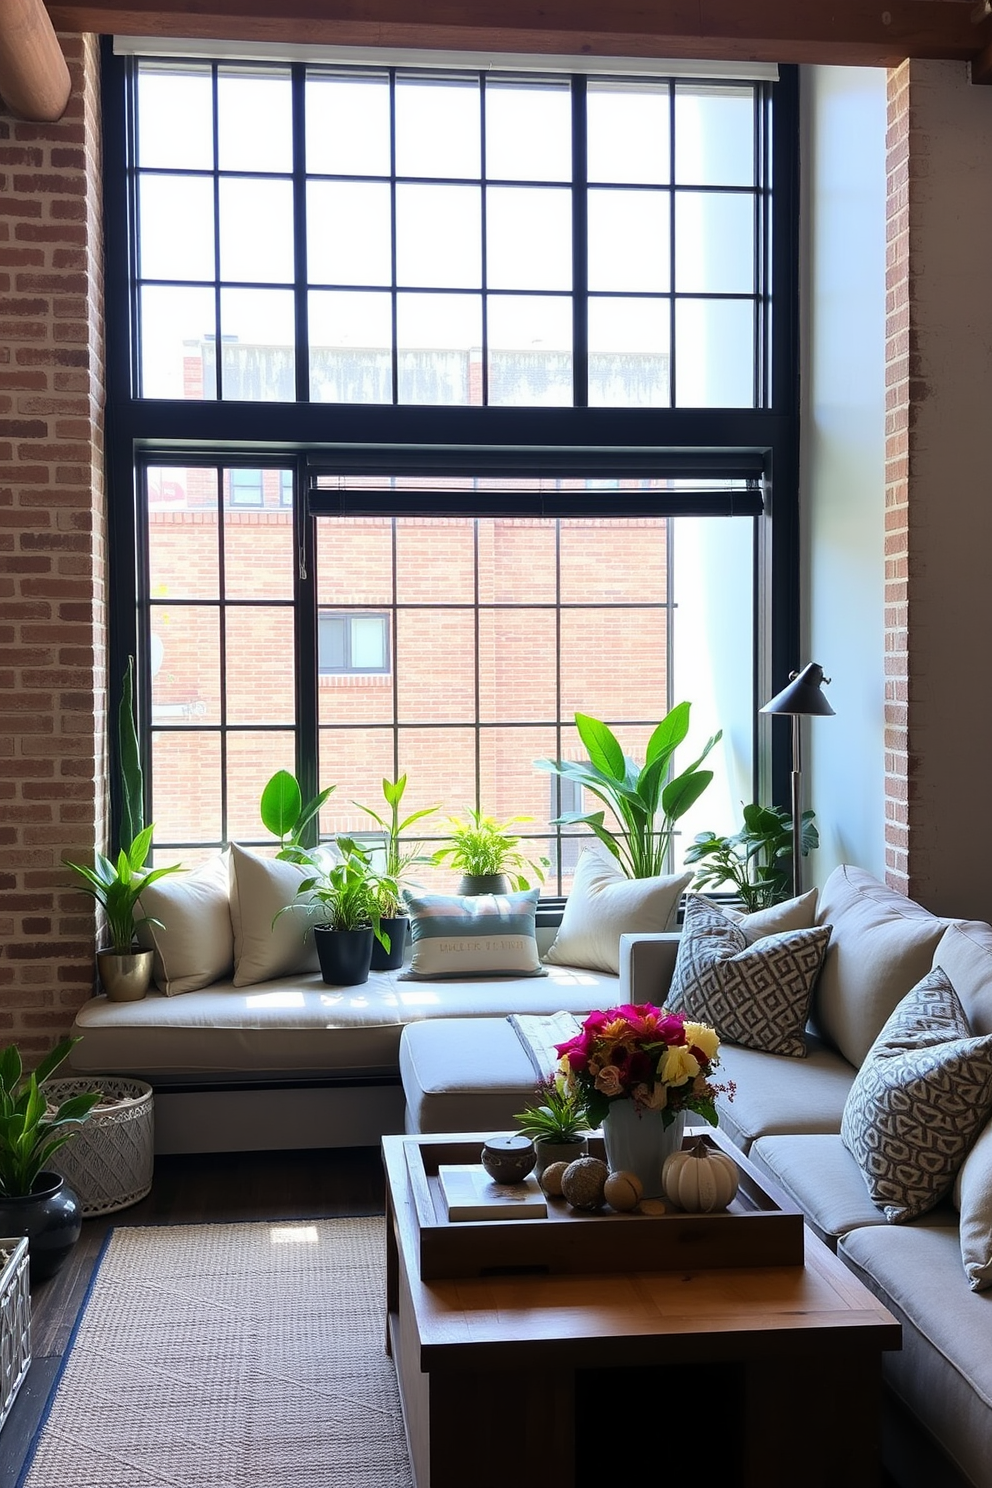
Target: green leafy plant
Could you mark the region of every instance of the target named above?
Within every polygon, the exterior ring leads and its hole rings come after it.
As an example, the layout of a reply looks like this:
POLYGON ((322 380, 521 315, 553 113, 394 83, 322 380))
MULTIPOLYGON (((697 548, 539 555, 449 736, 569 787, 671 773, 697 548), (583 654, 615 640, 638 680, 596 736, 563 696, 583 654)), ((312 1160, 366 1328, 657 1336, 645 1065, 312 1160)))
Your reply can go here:
POLYGON ((576 728, 589 757, 584 761, 538 759, 535 767, 574 781, 599 799, 612 812, 618 826, 607 826, 605 811, 562 813, 555 824, 588 826, 618 862, 626 876, 636 879, 656 876, 666 871, 675 824, 696 802, 712 780, 712 772, 699 767, 723 735, 721 731, 710 737, 698 758, 687 768, 666 783, 675 750, 688 737, 690 704, 685 702, 676 705, 656 726, 647 744, 643 766, 625 754, 617 738, 606 724, 581 712, 575 715, 576 728))
MULTIPOLYGON (((792 887, 793 826, 790 811, 753 804, 743 807, 743 828, 733 835, 720 836, 708 831, 698 834, 685 854, 685 864, 703 863, 694 880, 694 887, 702 890, 716 888, 725 883, 732 884, 746 910, 751 913, 789 898, 792 887)), ((819 846, 818 832, 813 824, 814 812, 809 810, 801 814, 800 852, 803 858, 819 846)))
POLYGON ((381 926, 380 897, 383 893, 398 896, 398 884, 374 867, 370 851, 350 837, 340 836, 335 840, 339 856, 330 860, 320 848, 308 853, 302 849, 293 860, 310 866, 314 871, 303 877, 297 890, 296 902, 286 910, 302 910, 315 924, 336 930, 371 929, 386 951, 390 949, 390 938, 381 926))
POLYGON ((155 824, 143 826, 143 782, 133 704, 133 657, 129 657, 123 681, 122 699, 118 717, 118 756, 120 768, 121 816, 121 834, 118 855, 114 860, 96 850, 93 866, 64 860, 66 866, 81 880, 80 887, 104 908, 111 950, 124 956, 132 950, 138 926, 149 923, 162 929, 161 922, 151 916, 136 916, 137 904, 143 890, 162 877, 183 870, 180 863, 152 870, 145 867, 152 844, 155 824))
POLYGON ((385 816, 369 806, 353 802, 376 822, 384 833, 385 843, 383 870, 384 877, 378 891, 379 909, 382 918, 394 918, 400 911, 399 892, 413 864, 432 862, 431 857, 423 855, 414 847, 404 848, 402 837, 413 824, 437 811, 440 807, 435 805, 419 809, 401 819, 401 804, 408 780, 405 773, 393 782, 383 777, 382 790, 388 812, 385 816), (389 884, 396 884, 396 892, 385 886, 389 884))
POLYGON ((569 1088, 562 1075, 542 1081, 535 1092, 536 1101, 514 1116, 523 1134, 535 1140, 560 1145, 580 1141, 590 1128, 584 1100, 577 1086, 569 1088))
POLYGON ((531 885, 523 870, 533 874, 542 883, 551 861, 546 857, 528 858, 520 847, 521 839, 511 828, 532 818, 517 815, 501 823, 476 808, 468 808, 465 820, 453 816, 448 818, 450 831, 447 841, 434 852, 431 861, 436 865, 448 864, 463 874, 474 877, 504 875, 515 890, 527 890, 531 885))
POLYGON ((65 1059, 79 1038, 63 1039, 40 1063, 36 1069, 24 1078, 20 1053, 15 1045, 9 1045, 0 1052, 0 1193, 8 1197, 23 1197, 31 1194, 40 1173, 45 1170, 54 1153, 75 1136, 80 1125, 103 1098, 101 1091, 85 1092, 70 1097, 53 1109, 45 1098, 44 1083, 65 1059))
POLYGON ((305 851, 304 838, 311 823, 315 821, 325 802, 336 787, 332 786, 322 789, 310 802, 304 803, 301 788, 295 776, 287 770, 280 770, 273 775, 263 788, 259 808, 261 820, 266 829, 279 840, 280 849, 276 856, 296 861, 296 852, 305 851))

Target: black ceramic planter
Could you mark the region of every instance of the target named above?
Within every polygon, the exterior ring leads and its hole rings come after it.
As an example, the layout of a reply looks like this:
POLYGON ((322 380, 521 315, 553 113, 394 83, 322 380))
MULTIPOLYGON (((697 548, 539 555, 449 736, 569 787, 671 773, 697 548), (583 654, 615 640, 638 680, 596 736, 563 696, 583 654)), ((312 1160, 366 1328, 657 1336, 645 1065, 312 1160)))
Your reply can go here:
POLYGON ((320 968, 324 982, 331 985, 342 986, 358 985, 367 981, 370 969, 374 936, 371 927, 352 930, 337 930, 327 926, 316 925, 313 930, 320 968))
POLYGON ((373 938, 371 961, 371 969, 376 971, 397 969, 402 965, 405 947, 405 941, 409 922, 408 917, 401 916, 381 919, 380 924, 381 931, 389 938, 390 946, 387 952, 378 939, 373 938))
POLYGON ((476 896, 486 894, 503 895, 509 891, 509 885, 506 876, 501 874, 477 875, 465 874, 460 881, 458 891, 461 896, 476 896))
POLYGON ((33 1282, 51 1277, 59 1270, 80 1236, 82 1223, 82 1206, 77 1196, 61 1176, 52 1171, 43 1171, 37 1178, 33 1191, 29 1196, 13 1197, 0 1196, 0 1232, 6 1236, 26 1235, 28 1239, 30 1278, 33 1282))

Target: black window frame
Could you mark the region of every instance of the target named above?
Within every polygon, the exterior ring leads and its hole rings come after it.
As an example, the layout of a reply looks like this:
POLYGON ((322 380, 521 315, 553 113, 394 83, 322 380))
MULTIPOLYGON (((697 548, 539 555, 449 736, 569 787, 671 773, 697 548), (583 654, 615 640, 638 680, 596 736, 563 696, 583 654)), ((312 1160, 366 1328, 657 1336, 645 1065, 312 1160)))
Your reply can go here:
MULTIPOLYGON (((773 244, 767 337, 761 369, 766 405, 759 408, 532 408, 207 402, 133 397, 136 375, 131 333, 135 308, 130 250, 134 206, 128 186, 128 78, 136 59, 114 54, 112 38, 104 37, 102 55, 108 416, 107 480, 109 517, 111 712, 129 654, 138 657, 138 713, 146 745, 150 726, 150 687, 138 578, 148 565, 138 510, 136 462, 223 460, 295 467, 297 493, 309 491, 312 464, 335 468, 346 451, 365 469, 379 470, 401 450, 413 461, 488 451, 505 467, 533 469, 537 457, 551 451, 586 468, 597 457, 616 467, 618 454, 689 474, 719 465, 760 471, 761 505, 755 579, 753 732, 756 799, 785 799, 788 791, 788 741, 783 730, 762 734, 757 710, 800 660, 798 243, 799 183, 799 69, 782 65, 777 83, 763 83, 760 140, 772 185, 763 232, 773 244)), ((316 788, 316 766, 307 738, 316 739, 315 687, 304 684, 301 675, 316 676, 316 640, 312 620, 298 623, 297 715, 298 773, 304 787, 316 788)), ((297 499, 295 517, 300 576, 306 575, 314 515, 305 499, 297 499)), ((615 493, 570 498, 569 511, 592 516, 616 513, 615 493)))

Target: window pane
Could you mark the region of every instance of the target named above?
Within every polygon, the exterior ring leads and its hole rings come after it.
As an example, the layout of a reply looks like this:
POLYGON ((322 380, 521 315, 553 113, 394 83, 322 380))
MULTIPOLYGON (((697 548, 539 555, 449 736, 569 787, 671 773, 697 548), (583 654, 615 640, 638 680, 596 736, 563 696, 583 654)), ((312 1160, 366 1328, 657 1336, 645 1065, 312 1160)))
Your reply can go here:
POLYGON ((309 295, 310 383, 312 400, 322 402, 389 403, 392 399, 392 300, 390 295, 381 293, 314 292, 309 295))
POLYGON ((390 166, 389 82, 385 75, 361 75, 346 77, 308 72, 306 84, 306 169, 311 173, 366 175, 388 175, 390 166))
POLYGON ((670 166, 670 108, 668 87, 664 85, 590 81, 587 88, 588 179, 594 182, 661 184, 668 182, 670 166))
POLYGON ((245 401, 292 401, 295 397, 295 333, 293 297, 291 291, 224 289, 221 294, 221 315, 224 399, 245 401))
POLYGON ((216 397, 216 373, 213 344, 215 333, 216 300, 213 290, 146 287, 140 293, 141 396, 148 398, 211 399, 216 397), (209 364, 204 355, 205 344, 210 341, 209 364))
MULTIPOLYGON (((215 599, 219 597, 219 566, 216 471, 209 469, 184 469, 177 467, 153 467, 146 474, 150 594, 157 600, 169 598, 215 599)), ((168 618, 164 611, 157 614, 160 627, 168 618)))
POLYGON ((396 172, 401 176, 477 178, 480 174, 480 110, 478 82, 474 79, 421 78, 399 75, 396 84, 396 172))
POLYGON ((138 163, 142 168, 211 169, 213 165, 213 111, 211 69, 208 64, 165 68, 153 62, 140 62, 138 74, 138 163))
POLYGON ((144 279, 211 280, 215 277, 213 181, 209 176, 154 176, 142 175, 139 184, 139 275, 144 279))
POLYGON ((553 603, 556 595, 556 540, 555 523, 546 520, 519 518, 480 519, 478 526, 479 577, 478 582, 480 602, 516 602, 553 603))
POLYGON ((154 602, 150 611, 151 628, 161 639, 160 663, 152 684, 152 723, 178 726, 217 725, 221 720, 219 611, 216 606, 159 603, 154 602))
POLYGON ((241 69, 220 70, 218 80, 218 162, 221 170, 241 170, 284 173, 292 171, 292 95, 288 71, 279 69, 259 71, 241 69))
POLYGON ((219 190, 220 224, 220 259, 221 277, 226 280, 289 283, 294 278, 292 184, 288 181, 243 178, 221 179, 219 190))
MULTIPOLYGON (((441 812, 423 823, 424 837, 440 841, 448 831, 448 815, 464 816, 465 809, 475 803, 476 789, 476 768, 475 731, 473 727, 406 727, 399 731, 399 768, 430 801, 443 803, 441 812)), ((457 878, 450 868, 432 870, 424 868, 424 880, 447 892, 455 892, 457 878)))
MULTIPOLYGON (((606 603, 612 599, 619 602, 637 600, 649 604, 664 601, 667 591, 667 519, 572 519, 561 523, 561 597, 564 604, 606 603)), ((639 614, 628 611, 625 618, 633 636, 638 634, 639 614)), ((653 611, 644 611, 645 623, 654 626, 653 611)))
MULTIPOLYGON (((532 818, 517 824, 515 829, 521 837, 521 850, 527 858, 535 859, 546 853, 550 798, 547 775, 534 769, 534 760, 555 754, 554 731, 550 728, 485 728, 480 735, 480 795, 483 809, 502 821, 518 815, 532 818)), ((538 886, 540 878, 523 869, 532 886, 538 886)))
POLYGON ((389 518, 318 519, 316 526, 317 566, 317 598, 320 605, 346 605, 360 594, 368 604, 388 606, 392 601, 392 524, 389 518))
POLYGON ((152 814, 157 842, 220 842, 222 838, 221 795, 221 743, 219 734, 189 730, 182 733, 153 732, 151 746, 152 814))
MULTIPOLYGON (((394 778, 392 729, 372 727, 323 730, 320 737, 321 772, 318 777, 322 787, 336 783, 338 788, 330 797, 320 815, 321 832, 337 834, 376 833, 380 830, 358 803, 371 806, 382 815, 384 806, 381 783, 384 778, 394 778)), ((410 790, 404 796, 404 811, 408 809, 410 790)))
POLYGON ((492 289, 569 290, 572 283, 571 191, 559 188, 546 190, 536 187, 491 187, 487 193, 487 278, 492 289))
POLYGON ((666 292, 670 287, 669 198, 667 193, 657 192, 592 190, 589 194, 589 285, 591 290, 666 292))
POLYGON ((345 671, 348 664, 347 641, 347 622, 345 616, 321 614, 318 617, 318 668, 321 673, 335 673, 345 671))
POLYGON ((226 593, 229 599, 291 599, 293 592, 294 550, 292 512, 280 505, 281 471, 260 471, 263 520, 259 520, 258 511, 240 509, 226 510, 224 526, 225 577, 226 593))
POLYGON ((267 724, 292 725, 295 720, 295 662, 292 610, 287 607, 227 605, 226 612, 227 721, 233 724, 267 724))
MULTIPOLYGON (((321 726, 344 725, 362 729, 375 725, 391 726, 394 717, 393 678, 390 672, 322 672, 318 680, 318 718, 321 726)), ((348 779, 347 775, 339 774, 338 779, 348 779)))
POLYGON ((397 598, 400 604, 472 603, 474 598, 475 546, 474 522, 469 518, 443 518, 427 523, 411 519, 398 519, 396 525, 396 552, 397 598))
POLYGON ((488 82, 486 89, 486 175, 491 179, 566 181, 571 179, 571 92, 567 84, 488 82))
POLYGON ((569 297, 519 296, 493 296, 488 298, 489 404, 500 406, 570 406, 573 401, 572 304, 569 297))
POLYGON ((754 184, 754 91, 747 85, 686 83, 675 85, 675 163, 676 181, 681 184, 750 186, 754 184))
POLYGON ((384 616, 354 616, 351 625, 351 665, 355 670, 382 671, 388 667, 388 647, 387 622, 384 616))
POLYGON ((483 609, 479 615, 479 708, 481 720, 485 722, 525 720, 546 721, 554 715, 556 652, 556 619, 554 610, 516 609, 483 609))
POLYGON ((632 298, 591 298, 589 304, 589 404, 593 407, 664 407, 670 404, 670 300, 632 298))
POLYGON ((606 607, 563 611, 561 625, 561 661, 562 707, 566 716, 580 710, 604 721, 651 715, 656 723, 663 713, 666 694, 666 669, 667 631, 665 610, 630 612, 606 607), (590 656, 609 658, 609 665, 592 669, 589 663, 590 656))
POLYGON ((754 293, 754 198, 750 195, 706 194, 687 192, 678 194, 676 206, 676 290, 683 293, 754 293))
POLYGON ((465 722, 474 719, 475 708, 474 621, 472 612, 439 607, 428 611, 401 610, 398 616, 396 667, 399 718, 401 722, 465 722))
POLYGON ((308 277, 310 281, 330 284, 389 285, 392 281, 391 218, 390 188, 384 183, 352 182, 309 182, 307 193, 308 277))
POLYGON ((397 339, 399 386, 399 402, 409 404, 481 404, 481 297, 476 295, 425 295, 399 294, 397 298, 397 339))
POLYGON ((293 732, 233 730, 226 735, 225 781, 227 789, 228 841, 267 841, 270 835, 262 824, 259 812, 259 801, 264 784, 276 771, 283 769, 295 774, 296 764, 293 732))
POLYGON ((459 288, 477 287, 481 281, 481 239, 480 194, 478 188, 459 186, 399 185, 396 192, 397 283, 404 286, 459 288))
POLYGON ((682 407, 752 407, 754 402, 754 307, 752 301, 681 300, 676 303, 676 405, 682 407))

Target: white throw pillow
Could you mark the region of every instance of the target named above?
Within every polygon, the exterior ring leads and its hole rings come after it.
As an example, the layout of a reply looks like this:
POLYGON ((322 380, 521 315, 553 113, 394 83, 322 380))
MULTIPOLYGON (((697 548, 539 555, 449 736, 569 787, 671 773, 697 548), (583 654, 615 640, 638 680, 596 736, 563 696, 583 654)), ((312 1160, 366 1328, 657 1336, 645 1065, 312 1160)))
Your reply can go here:
POLYGON ((627 878, 607 855, 586 849, 581 854, 557 935, 543 959, 548 963, 618 974, 620 937, 625 933, 654 933, 676 929, 680 898, 694 876, 691 870, 678 875, 635 879, 627 878))
POLYGON ((818 891, 814 888, 801 895, 765 908, 748 913, 735 912, 728 909, 723 912, 736 923, 743 932, 749 944, 770 935, 811 928, 816 925, 818 891))
POLYGON ((300 971, 317 971, 319 967, 313 936, 307 933, 310 922, 303 911, 278 915, 280 910, 295 902, 300 882, 312 874, 312 870, 290 862, 267 857, 232 843, 230 861, 230 906, 234 945, 234 985, 239 987, 300 971))
POLYGON ((138 902, 138 913, 161 921, 161 928, 147 923, 138 927, 139 944, 154 952, 153 977, 157 988, 168 997, 199 990, 231 974, 234 957, 234 942, 229 899, 229 870, 226 855, 217 854, 196 868, 158 880, 143 891, 138 902))

